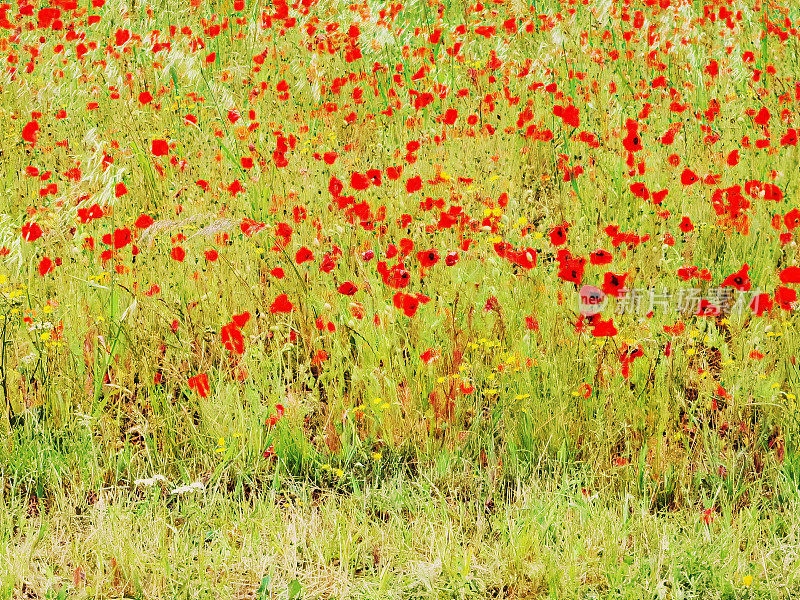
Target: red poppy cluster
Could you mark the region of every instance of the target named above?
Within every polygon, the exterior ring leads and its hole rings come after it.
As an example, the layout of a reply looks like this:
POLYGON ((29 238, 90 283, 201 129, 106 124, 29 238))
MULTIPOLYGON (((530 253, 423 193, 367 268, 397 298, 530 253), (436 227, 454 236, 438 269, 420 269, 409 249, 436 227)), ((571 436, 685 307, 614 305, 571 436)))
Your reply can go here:
MULTIPOLYGON (((278 337, 298 346, 315 372, 351 358, 338 336, 400 335, 386 323, 450 323, 424 329, 413 353, 445 382, 426 394, 439 415, 451 415, 456 396, 475 390, 457 371, 470 351, 458 334, 473 318, 532 360, 552 323, 568 318, 578 339, 616 337, 614 359, 621 381, 637 378, 636 359, 651 351, 647 343, 619 341, 628 334, 644 340, 638 321, 611 313, 575 316, 575 293, 584 283, 599 287, 615 307, 636 286, 674 285, 748 295, 748 317, 796 319, 800 270, 796 249, 800 220, 796 181, 800 83, 791 65, 800 39, 796 11, 772 1, 769 10, 708 1, 687 21, 684 0, 612 1, 603 20, 587 0, 546 0, 521 11, 507 3, 430 4, 424 23, 414 16, 415 3, 355 4, 335 15, 315 0, 257 2, 235 0, 224 15, 206 0, 192 0, 181 14, 154 19, 151 6, 116 22, 102 0, 58 0, 42 7, 23 1, 0 6, 0 26, 9 36, 0 46, 10 97, 30 89, 71 90, 59 98, 32 97, 30 110, 10 111, 10 130, 20 149, 11 167, 25 189, 14 231, 18 238, 0 248, 3 258, 19 248, 44 294, 59 294, 62 271, 81 281, 87 269, 111 273, 139 300, 164 303, 170 294, 183 309, 162 319, 165 337, 195 334, 198 319, 216 333, 216 351, 237 368, 234 379, 245 379, 245 351, 251 340, 278 337)), ((655 327, 656 354, 674 355, 686 330, 682 322, 655 327)), ((721 314, 722 304, 704 297, 687 318, 708 325, 721 314)), ((210 365, 193 365, 187 385, 201 397, 208 396, 210 365)))

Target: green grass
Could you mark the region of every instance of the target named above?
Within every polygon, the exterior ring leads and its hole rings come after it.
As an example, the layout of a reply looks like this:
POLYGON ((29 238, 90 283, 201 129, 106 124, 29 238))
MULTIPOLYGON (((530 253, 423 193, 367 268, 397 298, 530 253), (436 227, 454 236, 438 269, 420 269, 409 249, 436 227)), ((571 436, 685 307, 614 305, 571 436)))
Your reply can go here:
POLYGON ((5 502, 0 513, 0 563, 4 594, 18 597, 241 598, 285 598, 292 581, 298 580, 304 598, 523 598, 545 596, 561 598, 791 598, 798 593, 798 501, 781 503, 774 491, 757 488, 747 508, 733 513, 725 502, 709 524, 684 511, 654 510, 649 497, 637 495, 635 486, 619 489, 614 482, 585 490, 588 470, 545 464, 525 478, 513 481, 459 459, 443 459, 411 476, 398 474, 377 483, 364 479, 357 491, 345 483, 334 489, 288 478, 241 487, 210 478, 202 490, 170 495, 171 487, 190 480, 179 478, 147 486, 119 478, 114 471, 123 457, 97 457, 86 450, 91 441, 77 432, 60 438, 32 427, 28 435, 18 433, 21 461, 33 463, 40 454, 45 478, 54 491, 38 501, 34 482, 21 480, 19 470, 4 456, 5 502), (259 596, 259 588, 266 580, 267 594, 259 596))
MULTIPOLYGON (((604 474, 594 464, 563 460, 541 457, 534 469, 498 464, 496 457, 483 466, 442 451, 429 465, 393 456, 310 465, 301 480, 289 472, 305 465, 298 456, 294 466, 282 457, 271 468, 245 460, 248 429, 237 422, 241 413, 223 425, 217 420, 227 407, 210 401, 200 406, 199 430, 213 432, 194 449, 185 442, 137 448, 127 444, 112 453, 108 435, 114 425, 88 416, 53 430, 46 420, 29 419, 6 438, 0 458, 4 502, 0 511, 0 575, 4 593, 17 597, 252 598, 267 577, 268 598, 285 598, 291 581, 298 580, 305 598, 663 598, 791 598, 800 591, 798 576, 798 467, 796 457, 755 474, 745 455, 731 458, 726 478, 705 471, 683 477, 674 468, 657 480, 645 459, 604 474), (690 501, 716 507, 707 523, 699 512, 677 508, 690 501), (172 489, 200 480, 202 489, 172 495, 172 489), (214 449, 217 433, 225 440, 225 450, 214 449), (135 482, 163 474, 165 481, 135 482)), ((180 408, 164 415, 165 427, 179 432, 180 408)), ((147 441, 160 438, 151 429, 147 441)))

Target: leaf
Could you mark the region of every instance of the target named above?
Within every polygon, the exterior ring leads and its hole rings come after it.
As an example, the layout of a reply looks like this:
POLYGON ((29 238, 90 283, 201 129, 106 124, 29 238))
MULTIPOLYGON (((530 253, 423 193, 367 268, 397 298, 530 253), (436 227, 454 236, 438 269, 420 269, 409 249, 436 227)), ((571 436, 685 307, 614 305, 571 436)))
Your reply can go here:
POLYGON ((298 600, 301 596, 302 590, 300 582, 296 579, 289 583, 287 588, 288 594, 288 600, 298 600))
POLYGON ((269 593, 270 577, 266 574, 262 579, 259 587, 257 590, 258 600, 269 600, 269 593))
POLYGON ((156 195, 156 179, 149 161, 143 151, 135 141, 132 141, 131 144, 136 155, 137 161, 144 177, 146 186, 148 187, 151 194, 156 195))
POLYGON ((174 86, 175 91, 177 92, 178 88, 178 79, 176 71, 174 66, 170 66, 170 73, 174 86))
POLYGON ((232 152, 222 141, 218 141, 219 146, 226 154, 233 165, 236 166, 239 171, 243 176, 243 177, 247 178, 247 175, 245 171, 242 167, 240 163, 232 152))

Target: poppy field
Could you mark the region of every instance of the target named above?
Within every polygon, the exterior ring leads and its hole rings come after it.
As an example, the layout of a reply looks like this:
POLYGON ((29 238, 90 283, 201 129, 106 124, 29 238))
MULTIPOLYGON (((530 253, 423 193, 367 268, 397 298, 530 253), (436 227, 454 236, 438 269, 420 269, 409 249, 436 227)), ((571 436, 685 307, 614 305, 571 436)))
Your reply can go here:
POLYGON ((800 331, 800 33, 800 5, 790 0, 488 0, 484 2, 344 0, 19 0, 0 4, 0 386, 4 400, 0 452, 0 595, 15 598, 790 598, 800 596, 800 331))

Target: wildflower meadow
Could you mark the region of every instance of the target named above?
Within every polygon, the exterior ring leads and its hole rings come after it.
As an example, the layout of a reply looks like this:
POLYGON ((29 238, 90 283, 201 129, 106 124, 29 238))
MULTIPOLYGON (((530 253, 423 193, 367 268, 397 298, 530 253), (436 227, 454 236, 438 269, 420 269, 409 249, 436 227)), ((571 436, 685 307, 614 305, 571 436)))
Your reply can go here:
POLYGON ((668 600, 800 598, 800 299, 800 3, 792 0, 109 0, 15 0, 0 7, 0 599, 269 599, 600 598, 668 600))

